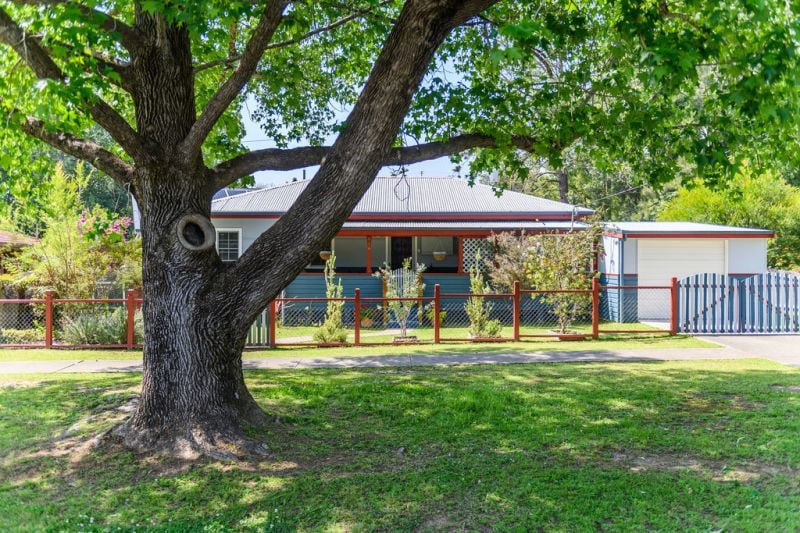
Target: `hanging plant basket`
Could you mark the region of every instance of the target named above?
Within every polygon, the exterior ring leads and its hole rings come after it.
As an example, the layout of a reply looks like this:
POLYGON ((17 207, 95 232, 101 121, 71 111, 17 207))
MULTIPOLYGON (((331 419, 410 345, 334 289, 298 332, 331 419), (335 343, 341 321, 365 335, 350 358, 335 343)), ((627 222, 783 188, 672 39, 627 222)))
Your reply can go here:
POLYGON ((319 254, 320 258, 324 261, 328 261, 333 253, 329 250, 324 250, 319 252, 319 254))

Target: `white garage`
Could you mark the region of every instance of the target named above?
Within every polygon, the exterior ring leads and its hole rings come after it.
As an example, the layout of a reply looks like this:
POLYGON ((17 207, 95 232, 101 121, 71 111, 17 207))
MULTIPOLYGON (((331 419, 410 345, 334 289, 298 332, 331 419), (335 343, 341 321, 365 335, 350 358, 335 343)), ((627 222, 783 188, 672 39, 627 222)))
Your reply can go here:
MULTIPOLYGON (((673 277, 681 279, 700 273, 714 273, 737 278, 747 277, 767 270, 767 241, 775 235, 769 230, 683 222, 617 222, 606 224, 603 239, 603 254, 599 261, 602 284, 610 286, 668 287, 673 277)), ((619 290, 614 303, 618 308, 611 316, 623 322, 637 320, 667 320, 670 314, 669 290, 661 289, 619 290)))

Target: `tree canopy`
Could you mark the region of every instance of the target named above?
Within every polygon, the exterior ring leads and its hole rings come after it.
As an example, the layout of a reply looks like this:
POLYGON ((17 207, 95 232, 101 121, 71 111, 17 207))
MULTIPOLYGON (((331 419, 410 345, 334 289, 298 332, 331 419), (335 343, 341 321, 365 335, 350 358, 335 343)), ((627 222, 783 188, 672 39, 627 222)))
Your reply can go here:
POLYGON ((660 216, 661 220, 681 220, 770 229, 776 233, 776 238, 770 241, 768 252, 769 266, 786 269, 797 269, 800 265, 800 189, 789 184, 780 176, 770 171, 758 173, 747 162, 724 187, 712 188, 702 181, 697 180, 680 188, 676 197, 667 203, 660 216))
MULTIPOLYGON (((386 163, 409 162, 487 146, 471 160, 473 171, 505 166, 527 174, 515 149, 522 148, 559 166, 561 152, 578 140, 600 166, 625 161, 637 175, 664 182, 689 169, 708 175, 722 175, 735 157, 752 156, 795 158, 795 151, 783 149, 797 134, 797 17, 788 4, 778 1, 721 3, 683 0, 674 2, 580 1, 503 2, 454 29, 434 55, 395 143, 416 146, 386 163)), ((267 150, 220 167, 219 186, 262 169, 290 169, 319 163, 328 151, 318 147, 344 127, 343 110, 351 109, 404 2, 397 0, 291 2, 274 28, 258 28, 264 8, 259 2, 174 2, 165 0, 97 2, 6 0, 0 3, 0 40, 24 55, 31 68, 23 68, 18 55, 5 52, 0 57, 0 107, 9 117, 0 152, 0 166, 13 176, 40 172, 47 161, 30 162, 30 135, 92 160, 110 175, 126 173, 124 164, 146 149, 129 124, 135 121, 137 92, 130 75, 131 51, 143 43, 135 27, 136 13, 157 14, 166 23, 184 26, 191 42, 195 108, 199 112, 220 100, 222 82, 228 80, 227 107, 214 105, 194 131, 208 130, 202 153, 210 166, 244 153, 242 112, 252 116, 278 148, 307 142, 310 146, 289 151, 267 150), (56 138, 61 134, 82 136, 98 124, 113 137, 97 147, 56 138), (256 31, 270 31, 271 39, 259 51, 246 49, 256 31)))

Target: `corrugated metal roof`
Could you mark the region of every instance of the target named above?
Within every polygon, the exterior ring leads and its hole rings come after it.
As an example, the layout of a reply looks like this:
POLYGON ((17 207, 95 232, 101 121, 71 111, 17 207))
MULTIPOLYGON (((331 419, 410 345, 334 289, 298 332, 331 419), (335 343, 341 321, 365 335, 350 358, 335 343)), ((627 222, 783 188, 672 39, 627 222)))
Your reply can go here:
MULTIPOLYGON (((212 200, 222 199, 237 195, 261 190, 261 187, 257 187, 253 188, 224 188, 214 193, 212 200)), ((136 201, 131 194, 134 229, 139 232, 141 228, 141 214, 136 201)))
POLYGON ((633 233, 656 233, 660 234, 667 233, 686 234, 684 233, 707 234, 734 233, 749 234, 758 234, 771 235, 772 231, 764 229, 739 227, 689 222, 609 222, 604 225, 607 230, 618 230, 624 234, 633 233))
POLYGON ((444 229, 451 230, 476 230, 499 231, 525 230, 534 231, 567 231, 573 229, 585 229, 588 225, 578 222, 573 223, 557 221, 536 222, 532 221, 467 221, 461 222, 457 221, 451 222, 429 221, 422 222, 412 221, 373 222, 369 221, 348 221, 343 226, 343 230, 380 230, 384 229, 391 230, 417 229, 426 230, 444 229))
MULTIPOLYGON (((450 214, 478 215, 485 214, 530 214, 534 216, 549 214, 591 214, 592 210, 508 190, 498 197, 490 186, 478 184, 470 186, 467 181, 455 178, 427 177, 408 177, 406 183, 395 177, 378 177, 352 212, 356 215, 407 214, 411 215, 450 214)), ((245 214, 282 214, 288 210, 310 181, 299 181, 280 186, 216 200, 212 204, 212 213, 245 214)))

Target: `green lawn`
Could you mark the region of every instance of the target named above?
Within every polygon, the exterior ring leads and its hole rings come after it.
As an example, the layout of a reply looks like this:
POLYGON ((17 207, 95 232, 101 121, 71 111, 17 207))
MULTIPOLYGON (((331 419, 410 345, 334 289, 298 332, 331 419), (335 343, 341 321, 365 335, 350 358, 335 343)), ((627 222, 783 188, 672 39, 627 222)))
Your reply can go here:
MULTIPOLYGON (((615 350, 659 348, 719 348, 719 346, 692 337, 640 334, 626 334, 624 335, 604 335, 597 341, 564 342, 552 339, 533 338, 520 342, 486 343, 447 343, 436 345, 395 345, 355 347, 351 346, 327 348, 287 346, 274 349, 249 350, 244 353, 245 358, 265 358, 347 356, 412 355, 433 354, 512 353, 542 351, 615 350)), ((59 349, 54 350, 40 349, 0 349, 0 361, 87 360, 142 360, 141 350, 81 350, 59 349)), ((378 342, 382 339, 364 337, 364 342, 378 342)), ((384 341, 391 341, 387 336, 384 341)))
POLYGON ((447 368, 269 371, 246 373, 255 398, 278 419, 272 426, 251 432, 272 446, 272 455, 263 462, 236 465, 209 461, 193 465, 138 456, 122 451, 94 451, 84 455, 64 455, 64 450, 111 424, 107 412, 130 400, 138 385, 139 375, 0 375, 0 530, 311 531, 485 531, 621 531, 793 531, 800 523, 800 370, 761 360, 687 362, 479 366, 447 368))

